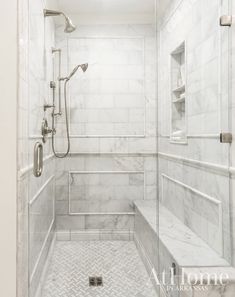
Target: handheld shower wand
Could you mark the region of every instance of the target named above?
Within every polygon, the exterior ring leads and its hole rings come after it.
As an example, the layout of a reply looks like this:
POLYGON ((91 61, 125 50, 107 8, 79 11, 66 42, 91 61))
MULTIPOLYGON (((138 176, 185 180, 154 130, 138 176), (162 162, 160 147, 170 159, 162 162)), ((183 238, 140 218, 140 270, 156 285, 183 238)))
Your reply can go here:
MULTIPOLYGON (((65 112, 66 127, 67 143, 67 151, 63 154, 61 155, 56 152, 55 147, 55 133, 52 133, 52 147, 54 155, 59 158, 64 158, 69 154, 70 148, 70 141, 69 128, 68 117, 67 98, 67 85, 71 78, 72 78, 79 68, 80 68, 83 70, 84 74, 88 68, 88 64, 87 63, 85 64, 77 65, 72 71, 69 76, 64 78, 61 78, 58 80, 65 81, 64 86, 64 92, 65 112)), ((56 116, 55 111, 55 107, 53 107, 52 118, 52 131, 55 131, 55 118, 56 116)), ((53 101, 53 106, 55 106, 55 97, 53 101)))
POLYGON ((69 75, 70 76, 66 77, 60 78, 60 80, 70 80, 75 74, 80 67, 84 73, 85 73, 88 68, 88 63, 85 64, 77 65, 72 71, 69 75))

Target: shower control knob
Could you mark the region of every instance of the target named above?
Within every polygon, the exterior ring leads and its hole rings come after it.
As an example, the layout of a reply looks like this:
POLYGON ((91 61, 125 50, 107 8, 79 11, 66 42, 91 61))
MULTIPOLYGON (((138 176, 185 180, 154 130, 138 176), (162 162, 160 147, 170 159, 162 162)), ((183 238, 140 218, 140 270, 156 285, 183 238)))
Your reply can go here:
POLYGON ((50 81, 50 87, 51 89, 55 89, 56 87, 56 83, 54 81, 50 81))
POLYGON ((57 130, 49 128, 48 124, 47 119, 44 118, 42 123, 41 130, 42 137, 43 143, 45 143, 47 139, 48 134, 52 133, 53 135, 57 132, 55 131, 57 130))

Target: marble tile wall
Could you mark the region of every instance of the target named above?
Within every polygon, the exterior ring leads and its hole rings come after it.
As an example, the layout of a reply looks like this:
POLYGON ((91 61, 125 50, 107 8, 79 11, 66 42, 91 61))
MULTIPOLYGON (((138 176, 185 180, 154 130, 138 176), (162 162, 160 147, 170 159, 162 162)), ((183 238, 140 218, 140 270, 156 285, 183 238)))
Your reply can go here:
POLYGON ((188 227, 190 228, 216 251, 221 254, 229 261, 231 261, 231 232, 229 211, 230 207, 229 200, 229 179, 227 174, 219 174, 212 170, 192 167, 179 162, 174 162, 166 158, 159 159, 159 169, 161 176, 159 187, 162 194, 161 199, 161 203, 165 206, 188 227), (220 205, 223 210, 220 212, 220 205), (214 187, 208 187, 209 184, 214 187))
MULTIPOLYGON (((156 118, 155 101, 155 59, 154 28, 149 25, 123 25, 103 26, 81 26, 66 39, 61 28, 57 28, 56 47, 63 49, 62 60, 62 69, 63 75, 67 75, 77 63, 89 62, 88 71, 84 74, 79 71, 70 83, 70 128, 72 136, 71 147, 71 152, 90 152, 155 153, 156 118)), ((57 150, 65 150, 64 133, 64 116, 58 121, 57 150)))
MULTIPOLYGON (((70 82, 69 91, 70 124, 71 140, 71 156, 65 160, 57 160, 56 197, 57 230, 76 229, 99 229, 126 230, 133 229, 133 201, 137 199, 156 199, 156 146, 155 49, 154 27, 150 25, 111 25, 85 26, 81 25, 77 30, 68 36, 64 36, 62 27, 58 27, 56 31, 56 47, 62 49, 62 76, 66 75, 78 64, 89 62, 89 67, 86 73, 78 72, 70 82), (68 213, 81 213, 72 216, 68 213)), ((64 123, 64 116, 58 122, 56 147, 59 152, 66 149, 64 123)))
MULTIPOLYGON (((160 136, 159 141, 159 150, 166 153, 179 155, 183 155, 188 158, 224 165, 228 165, 228 146, 222 146, 218 141, 218 137, 222 124, 228 120, 224 116, 222 119, 221 105, 224 107, 227 101, 227 96, 220 98, 220 90, 221 84, 220 75, 220 45, 221 31, 218 20, 220 6, 218 1, 174 1, 180 3, 177 9, 171 15, 169 10, 169 19, 166 18, 161 26, 159 35, 160 41, 159 66, 162 69, 159 84, 159 132, 160 136), (187 59, 186 63, 187 81, 186 85, 187 107, 187 127, 188 143, 186 146, 169 143, 169 139, 171 126, 170 116, 171 112, 170 73, 169 55, 184 39, 186 42, 186 53, 187 59)), ((222 78, 226 73, 226 66, 223 71, 222 78)))
POLYGON ((71 173, 69 178, 70 212, 74 213, 95 212, 133 212, 132 200, 144 199, 144 172, 129 173, 123 172, 116 173, 110 172, 98 173, 92 172, 84 173, 71 173))
POLYGON ((159 29, 159 67, 161 75, 159 77, 158 125, 159 131, 159 149, 160 165, 159 170, 160 198, 168 209, 203 239, 216 251, 220 253, 221 242, 223 242, 223 255, 228 261, 232 261, 231 246, 231 239, 232 233, 230 217, 231 205, 230 206, 229 154, 230 146, 226 144, 220 144, 219 135, 221 131, 228 131, 229 127, 228 110, 228 96, 229 92, 228 83, 229 64, 228 59, 228 32, 219 26, 219 15, 228 12, 227 1, 213 1, 195 0, 183 1, 173 1, 162 20, 159 29), (170 62, 170 53, 185 40, 186 48, 186 97, 187 143, 183 145, 170 142, 171 124, 170 62), (214 203, 209 202, 206 195, 213 197, 222 204, 222 236, 218 233, 219 219, 218 207, 214 203), (172 179, 162 181, 162 173, 172 179), (202 202, 198 209, 198 201, 202 202), (179 181, 178 185, 175 181, 179 181))
POLYGON ((127 156, 119 155, 84 155, 75 154, 64 160, 57 160, 56 164, 57 168, 56 181, 56 222, 58 230, 94 229, 127 230, 133 230, 134 215, 133 200, 144 199, 153 200, 156 196, 156 157, 145 155, 127 156), (80 213, 80 215, 68 215, 71 213, 80 213), (69 208, 69 198, 70 200, 70 211, 69 208), (93 212, 93 216, 88 214, 93 212), (76 172, 70 174, 68 172, 76 172))
POLYGON ((145 57, 145 39, 142 37, 127 38, 123 37, 116 37, 104 38, 100 37, 90 38, 85 38, 72 38, 68 40, 68 66, 70 70, 77 65, 89 61, 89 66, 88 70, 85 74, 76 75, 70 84, 70 124, 71 134, 80 136, 91 135, 110 135, 112 136, 145 135, 145 99, 144 95, 145 57))
POLYGON ((50 140, 44 146, 44 156, 45 160, 43 174, 40 178, 35 178, 32 171, 33 159, 33 148, 36 141, 41 141, 40 132, 41 123, 43 116, 43 105, 49 98, 49 85, 51 73, 50 51, 54 41, 53 33, 54 27, 51 19, 44 22, 43 9, 47 3, 44 1, 34 1, 20 0, 19 5, 19 77, 18 125, 18 192, 18 274, 18 297, 33 297, 35 295, 53 235, 54 226, 53 222, 54 216, 54 185, 55 163, 51 155, 50 140))

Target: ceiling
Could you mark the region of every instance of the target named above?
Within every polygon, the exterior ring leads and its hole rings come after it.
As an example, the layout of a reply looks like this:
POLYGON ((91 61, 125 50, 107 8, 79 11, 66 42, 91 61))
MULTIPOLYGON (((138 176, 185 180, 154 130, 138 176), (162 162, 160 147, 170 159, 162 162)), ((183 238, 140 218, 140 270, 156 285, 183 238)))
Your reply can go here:
MULTIPOLYGON (((47 3, 48 8, 61 10, 73 18, 74 23, 80 24, 83 23, 87 24, 92 23, 150 23, 154 22, 155 16, 155 0, 48 0, 47 3)), ((172 0, 160 0, 161 3, 159 11, 163 11, 168 4, 172 0)), ((60 18, 56 18, 56 22, 60 22, 60 18)))
POLYGON ((58 0, 58 4, 61 9, 65 9, 68 13, 77 14, 83 13, 86 14, 124 14, 122 13, 129 14, 139 14, 143 13, 144 14, 148 13, 151 14, 154 10, 154 0, 58 0))

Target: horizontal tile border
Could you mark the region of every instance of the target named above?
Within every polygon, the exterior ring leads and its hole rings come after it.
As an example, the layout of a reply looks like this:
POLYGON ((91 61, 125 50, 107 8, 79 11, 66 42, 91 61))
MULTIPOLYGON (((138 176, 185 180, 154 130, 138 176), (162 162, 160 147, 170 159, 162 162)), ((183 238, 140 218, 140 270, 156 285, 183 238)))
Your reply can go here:
POLYGON ((161 152, 158 153, 159 158, 165 159, 185 165, 201 169, 204 169, 212 172, 217 174, 229 177, 230 175, 235 176, 235 168, 233 167, 229 167, 222 165, 206 162, 193 159, 185 158, 181 156, 177 155, 169 154, 161 152))
POLYGON ((129 241, 133 240, 133 231, 129 230, 120 230, 122 231, 114 230, 61 230, 63 231, 57 230, 56 233, 56 240, 59 241, 86 241, 107 240, 118 240, 129 241))

